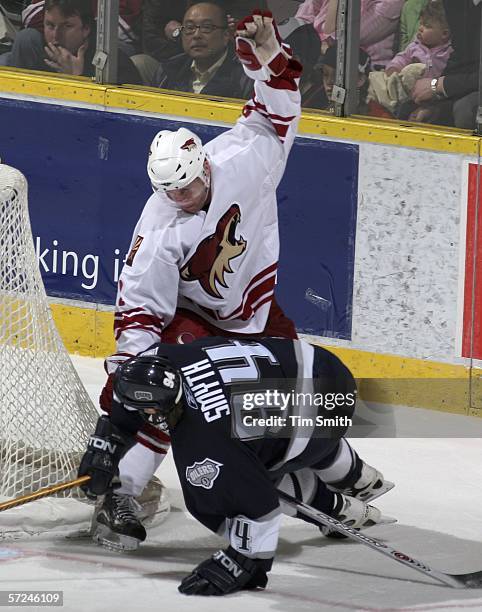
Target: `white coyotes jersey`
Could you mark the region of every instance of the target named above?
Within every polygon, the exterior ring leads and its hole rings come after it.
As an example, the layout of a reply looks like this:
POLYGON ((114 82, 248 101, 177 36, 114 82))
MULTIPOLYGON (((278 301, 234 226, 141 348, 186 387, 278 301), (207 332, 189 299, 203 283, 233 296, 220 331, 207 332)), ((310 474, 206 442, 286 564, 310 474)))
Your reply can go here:
POLYGON ((292 80, 289 88, 269 82, 255 81, 255 95, 244 107, 243 114, 234 127, 205 145, 212 172, 212 197, 208 209, 194 214, 183 212, 161 192, 154 193, 147 202, 135 229, 129 255, 120 277, 114 325, 118 353, 135 354, 160 340, 163 328, 173 319, 177 306, 191 310, 221 330, 251 334, 262 332, 266 324, 275 286, 279 251, 276 189, 282 177, 290 149, 293 143, 300 114, 300 97, 296 82, 292 80))

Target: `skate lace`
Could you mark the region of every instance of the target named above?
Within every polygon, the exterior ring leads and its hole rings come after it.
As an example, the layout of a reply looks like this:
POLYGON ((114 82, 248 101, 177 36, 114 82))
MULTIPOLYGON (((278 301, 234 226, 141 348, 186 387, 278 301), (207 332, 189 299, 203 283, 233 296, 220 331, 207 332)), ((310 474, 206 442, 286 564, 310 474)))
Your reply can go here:
POLYGON ((114 496, 115 513, 121 521, 132 522, 138 522, 138 518, 136 512, 135 506, 135 502, 132 497, 126 496, 114 496))

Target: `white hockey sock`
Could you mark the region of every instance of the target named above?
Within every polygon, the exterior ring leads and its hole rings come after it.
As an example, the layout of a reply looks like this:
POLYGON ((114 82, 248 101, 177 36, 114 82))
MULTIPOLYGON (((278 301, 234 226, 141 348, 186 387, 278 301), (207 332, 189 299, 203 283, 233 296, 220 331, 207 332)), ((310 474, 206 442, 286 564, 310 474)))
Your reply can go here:
POLYGON ((355 464, 356 454, 347 441, 343 437, 339 444, 338 451, 333 462, 328 468, 313 470, 324 483, 328 484, 337 482, 346 477, 354 465, 355 464))
POLYGON ((147 484, 158 468, 166 455, 155 452, 138 443, 132 447, 121 461, 119 465, 120 478, 122 483, 121 488, 114 490, 117 493, 138 497, 142 492, 147 484))

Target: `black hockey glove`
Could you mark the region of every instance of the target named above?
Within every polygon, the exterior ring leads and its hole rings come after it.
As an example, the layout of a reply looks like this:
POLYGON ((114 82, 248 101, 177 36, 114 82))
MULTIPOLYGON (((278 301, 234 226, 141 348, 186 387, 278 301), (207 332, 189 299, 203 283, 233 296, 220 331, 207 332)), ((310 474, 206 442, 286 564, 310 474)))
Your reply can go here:
POLYGON ((92 479, 80 487, 89 499, 96 499, 98 495, 104 495, 110 488, 119 488, 120 482, 112 482, 118 474, 118 467, 120 460, 135 441, 122 433, 116 426, 112 424, 107 416, 101 416, 98 420, 95 432, 89 439, 86 452, 82 458, 78 472, 78 476, 90 475, 92 479))
POLYGON ((263 588, 267 585, 267 575, 263 566, 267 563, 263 560, 251 559, 230 547, 225 550, 218 550, 213 556, 196 567, 191 574, 185 577, 178 588, 181 593, 188 595, 218 596, 228 594, 239 590, 263 588))

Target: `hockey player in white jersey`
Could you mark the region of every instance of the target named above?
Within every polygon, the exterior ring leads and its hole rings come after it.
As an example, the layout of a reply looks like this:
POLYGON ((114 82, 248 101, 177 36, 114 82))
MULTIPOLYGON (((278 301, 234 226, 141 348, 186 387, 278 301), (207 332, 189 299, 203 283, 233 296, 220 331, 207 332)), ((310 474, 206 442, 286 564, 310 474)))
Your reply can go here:
MULTIPOLYGON (((276 190, 284 172, 301 111, 298 83, 302 68, 282 42, 270 12, 256 12, 239 24, 236 40, 237 53, 248 76, 254 80, 254 96, 244 107, 242 115, 234 127, 203 146, 199 138, 184 127, 175 132, 160 131, 151 144, 147 168, 154 192, 146 204, 134 232, 129 254, 120 277, 115 314, 116 353, 105 361, 109 379, 100 398, 101 408, 109 412, 112 395, 112 375, 119 364, 156 342, 187 342, 202 336, 255 334, 291 338, 296 338, 295 326, 282 312, 274 298, 279 249, 276 190)), ((114 533, 118 524, 127 521, 142 541, 146 534, 135 515, 134 497, 140 494, 169 448, 169 436, 147 426, 137 435, 139 443, 127 454, 120 467, 122 488, 103 505, 99 518, 111 523, 114 533)))
MULTIPOLYGON (((273 300, 279 249, 276 194, 294 138, 301 110, 298 86, 302 66, 291 57, 291 50, 282 43, 270 12, 255 11, 238 25, 235 48, 247 74, 254 80, 254 96, 244 107, 242 116, 234 127, 203 146, 195 134, 182 128, 176 132, 161 131, 153 140, 148 161, 148 173, 154 190, 135 229, 130 251, 120 278, 114 325, 118 351, 105 361, 109 379, 101 396, 101 408, 110 413, 112 401, 112 377, 119 364, 159 341, 185 343, 200 337, 220 335, 240 338, 254 335, 296 338, 293 324, 273 300)), ((170 446, 169 434, 147 423, 137 434, 137 444, 129 451, 120 464, 121 487, 106 497, 93 525, 94 540, 118 551, 136 547, 147 535, 138 515, 138 506, 135 501, 159 466, 170 446)))

